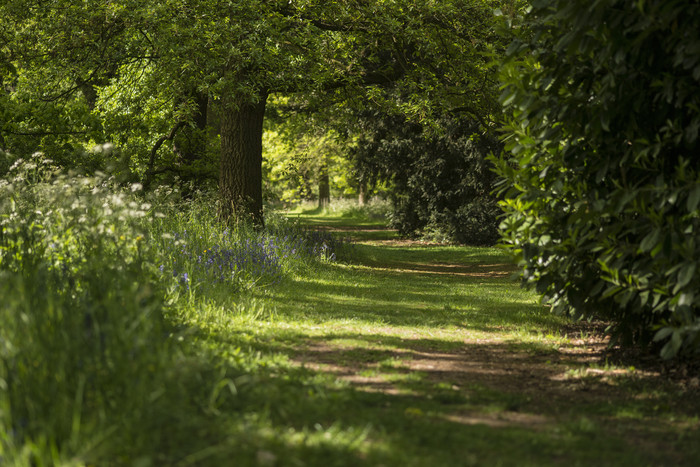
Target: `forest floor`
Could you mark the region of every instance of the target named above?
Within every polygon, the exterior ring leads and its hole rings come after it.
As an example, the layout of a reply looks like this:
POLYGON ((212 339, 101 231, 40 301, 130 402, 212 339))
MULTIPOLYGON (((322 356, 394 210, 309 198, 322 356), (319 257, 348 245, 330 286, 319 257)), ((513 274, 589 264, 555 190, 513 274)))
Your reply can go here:
POLYGON ((402 240, 378 222, 359 222, 339 217, 300 215, 299 222, 314 229, 334 232, 351 240, 350 251, 341 256, 341 262, 314 277, 301 278, 265 298, 275 305, 275 328, 286 328, 286 333, 276 332, 266 349, 284 352, 293 368, 330 378, 354 396, 352 423, 343 415, 336 421, 341 425, 365 421, 370 432, 363 444, 383 443, 387 451, 405 451, 403 455, 369 463, 436 465, 695 465, 700 454, 700 386, 697 375, 682 365, 667 366, 644 354, 608 350, 602 323, 574 323, 551 314, 532 294, 520 288, 513 276, 516 270, 501 251, 491 248, 471 248, 402 240))

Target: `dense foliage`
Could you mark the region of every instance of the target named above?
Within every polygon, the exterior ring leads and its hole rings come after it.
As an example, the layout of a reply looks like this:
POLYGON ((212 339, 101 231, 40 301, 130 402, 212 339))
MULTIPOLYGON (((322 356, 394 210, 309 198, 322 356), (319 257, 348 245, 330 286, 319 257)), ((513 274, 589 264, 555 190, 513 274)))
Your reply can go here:
POLYGON ((357 184, 352 175, 351 165, 346 153, 346 149, 335 133, 326 129, 309 129, 305 131, 289 131, 289 126, 286 122, 276 124, 274 130, 266 131, 264 135, 263 160, 263 192, 267 202, 272 205, 293 206, 303 201, 317 201, 319 205, 327 204, 328 198, 322 202, 321 197, 325 187, 328 197, 340 198, 354 195, 356 191, 353 186, 357 184))
POLYGON ((174 175, 201 183, 219 175, 221 217, 262 221, 262 128, 268 96, 300 94, 311 100, 358 101, 391 106, 417 119, 428 118, 435 108, 464 113, 470 118, 487 122, 498 106, 494 96, 494 78, 484 67, 500 38, 494 31, 492 8, 512 1, 453 0, 444 2, 393 0, 324 2, 320 1, 216 1, 184 2, 176 0, 67 1, 33 2, 30 9, 23 0, 9 0, 0 5, 0 100, 3 109, 0 121, 0 147, 22 158, 41 150, 61 164, 107 169, 130 181, 140 180, 147 188, 156 178, 171 184, 174 175), (113 143, 122 157, 103 157, 90 151, 94 144, 113 143))
POLYGON ((553 305, 554 311, 587 317, 600 317, 611 321, 615 335, 626 341, 663 342, 662 357, 700 350, 700 271, 696 262, 700 255, 700 165, 698 132, 700 128, 700 4, 696 2, 657 0, 634 2, 630 1, 536 0, 528 17, 529 36, 512 44, 503 76, 506 86, 501 99, 512 116, 506 141, 511 158, 498 164, 508 199, 503 203, 509 215, 503 223, 505 241, 521 260, 524 282, 537 288, 553 305))
POLYGON ((194 340, 184 345, 183 335, 194 330, 177 328, 179 315, 190 303, 202 308, 226 305, 228 319, 248 312, 239 298, 251 289, 268 286, 317 261, 332 261, 341 244, 326 234, 305 232, 294 226, 275 219, 264 233, 241 228, 233 231, 214 221, 215 202, 199 198, 184 204, 173 190, 157 190, 145 199, 138 183, 125 188, 106 176, 85 177, 62 173, 52 161, 37 153, 29 161, 18 160, 0 182, 0 386, 0 457, 10 465, 56 465, 74 456, 86 462, 106 458, 128 466, 143 452, 152 463, 170 465, 183 455, 173 444, 175 437, 190 438, 192 426, 200 425, 202 439, 210 443, 217 424, 209 418, 222 387, 246 372, 239 364, 229 364, 214 371, 215 361, 200 361, 193 356, 194 340), (172 427, 167 437, 160 436, 163 426, 172 427))
POLYGON ((365 129, 353 150, 353 155, 362 177, 371 181, 381 180, 389 182, 393 211, 390 217, 391 223, 402 235, 475 245, 490 245, 498 240, 498 218, 500 210, 492 193, 492 164, 485 159, 486 155, 498 149, 498 141, 480 133, 478 124, 464 119, 443 119, 440 123, 445 128, 444 133, 438 133, 419 124, 410 122, 402 117, 383 114, 370 114, 364 119, 365 129))

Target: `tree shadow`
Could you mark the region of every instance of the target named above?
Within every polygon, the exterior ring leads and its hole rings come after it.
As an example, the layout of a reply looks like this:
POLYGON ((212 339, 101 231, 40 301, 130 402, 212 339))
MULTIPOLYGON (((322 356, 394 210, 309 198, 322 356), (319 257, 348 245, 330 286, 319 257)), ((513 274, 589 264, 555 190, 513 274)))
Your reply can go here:
POLYGON ((467 344, 432 338, 410 338, 350 332, 331 332, 322 336, 308 336, 301 331, 286 338, 295 344, 267 337, 253 343, 248 339, 238 342, 235 334, 207 334, 206 340, 226 349, 242 345, 268 356, 280 351, 289 358, 289 365, 262 364, 246 367, 251 379, 238 386, 235 394, 225 394, 216 405, 228 418, 266 412, 266 424, 247 426, 253 443, 278 458, 300 459, 306 465, 354 465, 360 464, 463 465, 465 459, 473 459, 475 465, 495 464, 518 465, 556 465, 573 461, 584 464, 600 462, 607 465, 691 465, 700 448, 693 440, 698 433, 699 401, 696 394, 680 391, 657 374, 603 368, 603 345, 596 346, 592 354, 559 352, 533 355, 531 347, 505 342, 467 344), (364 431, 363 450, 330 439, 364 431), (284 433, 307 433, 305 443, 293 442, 284 433), (313 437, 333 428, 337 430, 324 443, 313 437))
POLYGON ((441 247, 409 248, 360 245, 351 265, 327 264, 302 277, 292 277, 259 295, 277 308, 269 324, 218 329, 214 326, 195 327, 190 339, 196 356, 220 371, 206 399, 215 406, 217 430, 226 434, 218 457, 211 457, 211 466, 234 453, 237 465, 621 465, 694 465, 700 452, 698 437, 700 401, 696 394, 666 381, 660 373, 606 365, 605 341, 593 337, 555 346, 548 342, 518 342, 486 337, 462 341, 425 335, 446 328, 488 333, 506 329, 559 330, 566 321, 551 314, 526 294, 514 293, 502 255, 494 250, 441 247), (395 330, 418 327, 427 331, 414 338, 395 330), (334 330, 331 324, 354 323, 334 330), (234 389, 217 381, 233 381, 234 389), (310 334, 308 324, 320 323, 310 334))

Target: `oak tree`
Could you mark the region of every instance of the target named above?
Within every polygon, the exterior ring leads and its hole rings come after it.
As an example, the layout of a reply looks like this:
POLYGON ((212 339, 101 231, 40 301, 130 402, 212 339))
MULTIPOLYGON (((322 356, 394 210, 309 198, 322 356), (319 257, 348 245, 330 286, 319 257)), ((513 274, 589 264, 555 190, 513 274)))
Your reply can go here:
POLYGON ((185 162, 201 157, 206 131, 204 114, 216 109, 220 139, 220 216, 224 219, 247 219, 262 224, 262 131, 268 97, 272 94, 293 94, 386 105, 417 119, 427 119, 435 106, 466 114, 486 129, 492 126, 497 106, 493 98, 495 81, 486 67, 487 57, 494 49, 493 7, 513 2, 477 0, 414 1, 402 0, 285 1, 237 0, 123 0, 112 2, 55 0, 51 2, 8 0, 0 9, 4 21, 2 50, 13 70, 4 74, 13 82, 10 99, 21 117, 2 123, 2 135, 50 135, 60 145, 72 138, 96 142, 110 137, 109 128, 131 144, 130 128, 144 128, 140 152, 147 161, 147 181, 155 174, 153 160, 165 141, 173 141, 175 150, 185 162), (129 118, 113 120, 104 118, 105 110, 115 107, 116 95, 129 95, 117 105, 129 118))

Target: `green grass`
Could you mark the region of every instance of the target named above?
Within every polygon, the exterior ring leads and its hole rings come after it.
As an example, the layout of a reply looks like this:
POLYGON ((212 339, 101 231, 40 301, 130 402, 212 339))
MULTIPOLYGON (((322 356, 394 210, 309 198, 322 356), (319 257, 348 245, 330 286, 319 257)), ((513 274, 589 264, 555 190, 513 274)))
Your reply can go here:
MULTIPOLYGON (((281 276, 238 275, 213 287, 194 258, 184 259, 161 234, 189 231, 194 251, 206 250, 210 243, 257 241, 259 232, 241 230, 231 234, 211 221, 211 211, 197 205, 148 224, 148 249, 136 234, 114 232, 115 241, 127 242, 141 267, 132 274, 121 274, 136 262, 105 246, 105 257, 75 265, 79 289, 86 294, 81 307, 112 285, 121 299, 108 305, 111 339, 82 341, 85 325, 83 314, 73 315, 71 294, 43 295, 51 286, 22 266, 0 261, 13 282, 0 283, 0 291, 15 297, 0 309, 5 331, 0 363, 0 456, 7 465, 329 465, 435 466, 440 465, 695 465, 699 455, 700 402, 693 387, 667 380, 651 370, 607 362, 595 332, 553 315, 512 278, 514 268, 501 250, 402 242, 379 221, 358 210, 290 213, 292 220, 315 230, 332 230, 355 239, 355 243, 338 251, 338 260, 297 256, 281 259, 281 276), (97 374, 86 372, 76 355, 102 348, 106 357, 89 360, 97 374), (156 272, 159 263, 190 272, 191 283, 156 272), (148 311, 163 322, 145 327, 143 299, 149 296, 148 311), (26 392, 9 394, 7 387, 18 387, 13 377, 22 380, 26 392), (136 328, 120 317, 126 312, 141 322, 136 328), (99 273, 100 261, 112 261, 106 273, 99 273)), ((269 226, 286 236, 299 231, 278 219, 269 226)), ((81 237, 72 230, 71 252, 80 251, 81 237)))
MULTIPOLYGON (((553 315, 513 281, 508 260, 499 249, 440 246, 381 245, 379 241, 396 239, 393 233, 381 229, 348 252, 338 263, 322 264, 291 277, 273 288, 254 291, 248 299, 267 310, 252 322, 245 314, 221 320, 201 340, 215 353, 238 347, 243 354, 261 356, 254 371, 266 383, 238 392, 238 404, 254 416, 265 410, 265 421, 256 421, 252 432, 270 432, 260 449, 281 465, 559 465, 693 465, 698 454, 698 402, 689 392, 656 376, 618 366, 598 364, 600 348, 593 361, 565 351, 583 347, 572 343, 577 337, 563 332, 569 321, 553 315)), ((297 216, 307 225, 347 230, 354 226, 356 219, 318 214, 297 216)), ((194 326, 198 318, 190 318, 186 325, 194 326)))

